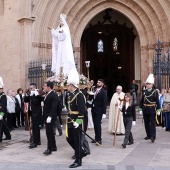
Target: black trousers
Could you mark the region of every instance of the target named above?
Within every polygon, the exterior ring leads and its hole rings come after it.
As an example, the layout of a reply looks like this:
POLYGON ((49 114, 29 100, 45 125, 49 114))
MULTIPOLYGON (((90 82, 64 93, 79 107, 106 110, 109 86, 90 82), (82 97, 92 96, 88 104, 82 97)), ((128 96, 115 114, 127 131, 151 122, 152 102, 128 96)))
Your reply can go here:
POLYGON ((46 131, 47 141, 47 148, 51 150, 54 146, 54 149, 56 147, 56 143, 54 131, 55 121, 57 120, 52 119, 51 123, 45 123, 46 127, 46 131))
POLYGON ((127 145, 129 141, 129 143, 130 143, 134 141, 133 138, 132 132, 131 131, 133 118, 131 117, 123 117, 123 120, 125 129, 125 133, 124 144, 127 145))
POLYGON ((12 127, 13 129, 13 124, 14 120, 12 119, 14 119, 14 115, 12 115, 16 113, 8 113, 7 116, 7 125, 11 131, 12 127))
POLYGON ((40 134, 40 129, 39 124, 41 117, 38 117, 35 119, 36 118, 32 119, 32 127, 33 139, 33 143, 37 144, 36 145, 41 141, 40 134))
POLYGON ((23 125, 21 126, 24 126, 25 118, 24 112, 22 111, 18 112, 16 114, 17 125, 19 126, 23 125))
POLYGON ((101 135, 101 129, 102 131, 101 126, 102 114, 96 113, 93 109, 92 112, 92 117, 94 125, 95 136, 95 140, 97 141, 101 141, 102 140, 101 135))
POLYGON ((75 152, 76 162, 81 162, 82 158, 82 148, 81 141, 82 133, 79 128, 68 128, 68 134, 67 141, 74 150, 75 152))
POLYGON ((5 119, 1 120, 0 121, 0 141, 2 141, 3 133, 4 133, 7 139, 11 139, 11 135, 10 134, 8 126, 7 128, 7 123, 5 119))
POLYGON ((155 114, 143 114, 143 115, 145 126, 146 133, 148 138, 152 138, 150 137, 156 138, 156 125, 155 114))

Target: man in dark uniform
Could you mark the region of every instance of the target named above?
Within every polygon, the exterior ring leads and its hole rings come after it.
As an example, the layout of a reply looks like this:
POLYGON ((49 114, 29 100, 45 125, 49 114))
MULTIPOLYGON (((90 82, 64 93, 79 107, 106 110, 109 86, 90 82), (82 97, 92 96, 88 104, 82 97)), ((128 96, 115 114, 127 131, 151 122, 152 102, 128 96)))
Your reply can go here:
POLYGON ((85 97, 82 92, 78 89, 79 77, 79 76, 76 69, 72 69, 74 70, 71 70, 67 80, 68 86, 67 88, 69 92, 67 100, 68 115, 66 129, 66 133, 67 141, 75 151, 75 160, 73 164, 68 167, 73 168, 75 168, 82 165, 82 157, 85 156, 86 156, 84 152, 83 148, 81 144, 82 133, 80 129, 82 126, 82 124, 84 116, 86 104, 85 97))
POLYGON ((5 140, 10 140, 11 138, 10 132, 9 131, 9 127, 8 129, 6 120, 7 116, 7 99, 5 93, 3 91, 4 86, 2 78, 0 76, 0 142, 2 142, 2 138, 3 134, 4 133, 6 137, 5 136, 5 140))
POLYGON ((155 90, 153 89, 154 79, 153 74, 150 74, 146 81, 147 89, 142 95, 141 101, 140 102, 140 106, 139 111, 141 115, 143 111, 143 116, 144 120, 146 133, 148 135, 143 139, 147 140, 150 139, 152 143, 153 143, 156 138, 156 114, 160 115, 160 109, 159 98, 157 90, 155 90))
POLYGON ((24 101, 29 103, 29 112, 31 116, 32 124, 33 140, 29 147, 31 149, 36 147, 41 144, 40 136, 40 132, 39 123, 41 119, 42 115, 42 110, 41 103, 43 100, 43 99, 39 94, 38 90, 36 89, 36 85, 35 83, 31 83, 30 86, 30 92, 29 96, 27 93, 24 99, 24 101))

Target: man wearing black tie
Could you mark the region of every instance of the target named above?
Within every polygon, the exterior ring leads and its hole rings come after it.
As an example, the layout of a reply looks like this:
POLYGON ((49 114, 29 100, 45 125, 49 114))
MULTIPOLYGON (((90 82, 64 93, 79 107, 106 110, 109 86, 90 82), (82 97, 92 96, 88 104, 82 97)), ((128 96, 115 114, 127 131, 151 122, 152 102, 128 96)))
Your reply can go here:
MULTIPOLYGON (((105 114, 106 114, 107 100, 107 94, 105 89, 104 91, 103 84, 104 86, 104 81, 103 79, 99 79, 97 82, 97 88, 94 95, 94 99, 92 105, 92 115, 94 126, 95 134, 95 138, 96 142, 99 142, 97 143, 102 144, 101 131, 101 125, 102 115, 105 114)), ((95 141, 92 141, 92 143, 95 143, 95 141)))
POLYGON ((48 155, 52 153, 52 151, 57 151, 57 148, 56 143, 54 130, 55 122, 57 118, 57 109, 59 102, 58 96, 57 95, 53 90, 53 86, 54 86, 53 82, 46 82, 44 85, 44 89, 47 94, 46 95, 44 98, 44 104, 43 111, 46 128, 47 142, 47 150, 42 154, 48 155))
POLYGON ((31 83, 30 85, 29 92, 28 94, 28 91, 24 99, 25 102, 29 103, 29 114, 31 115, 32 125, 33 140, 29 147, 30 149, 35 148, 36 148, 38 144, 39 145, 41 144, 41 140, 40 133, 39 123, 41 119, 42 113, 41 101, 43 101, 43 99, 39 94, 38 89, 36 89, 36 85, 35 83, 31 83))

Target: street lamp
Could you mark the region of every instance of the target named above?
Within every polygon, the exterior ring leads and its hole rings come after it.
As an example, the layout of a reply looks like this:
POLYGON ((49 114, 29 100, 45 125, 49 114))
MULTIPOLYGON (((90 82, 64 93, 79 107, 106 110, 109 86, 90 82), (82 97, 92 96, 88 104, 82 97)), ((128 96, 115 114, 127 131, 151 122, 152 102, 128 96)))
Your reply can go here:
POLYGON ((43 76, 44 81, 45 83, 47 78, 46 75, 46 65, 48 65, 44 63, 40 66, 42 66, 43 76))
POLYGON ((87 74, 88 82, 90 80, 89 75, 89 73, 90 61, 85 61, 86 66, 87 70, 87 74))

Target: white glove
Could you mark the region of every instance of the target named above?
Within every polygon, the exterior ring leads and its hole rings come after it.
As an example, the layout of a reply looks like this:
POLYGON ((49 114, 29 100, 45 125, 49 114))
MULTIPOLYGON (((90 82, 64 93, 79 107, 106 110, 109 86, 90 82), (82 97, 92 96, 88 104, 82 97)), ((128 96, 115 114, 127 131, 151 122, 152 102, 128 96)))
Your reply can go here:
POLYGON ((135 126, 136 125, 136 121, 133 121, 132 124, 132 126, 135 126))
POLYGON ((30 96, 33 96, 35 93, 35 91, 31 91, 30 96))
POLYGON ((87 103, 91 105, 93 101, 94 100, 89 101, 91 100, 87 100, 87 103))
POLYGON ((1 116, 0 114, 0 120, 4 119, 3 118, 2 114, 1 116))
POLYGON ((38 91, 34 91, 35 96, 38 96, 39 95, 38 91))
POLYGON ((159 116, 160 115, 160 111, 157 111, 157 115, 159 116))
POLYGON ((46 121, 47 123, 51 123, 51 119, 52 119, 49 115, 46 121))
POLYGON ((105 119, 106 118, 106 114, 103 114, 102 117, 102 119, 105 119))
POLYGON ((80 125, 76 122, 74 122, 73 126, 76 128, 80 127, 78 126, 80 125))
POLYGON ((143 112, 141 111, 138 112, 140 113, 138 114, 143 115, 143 112))

